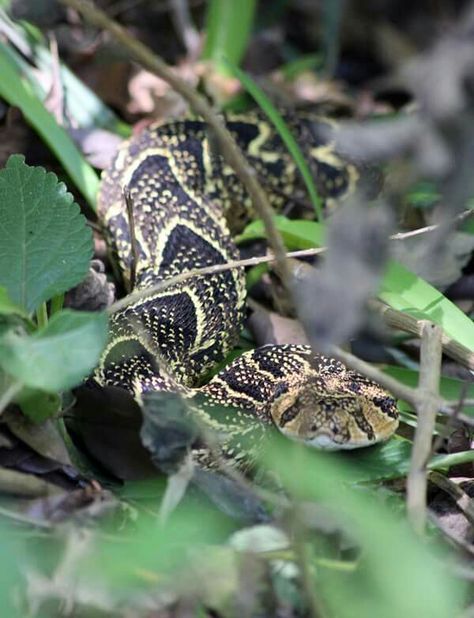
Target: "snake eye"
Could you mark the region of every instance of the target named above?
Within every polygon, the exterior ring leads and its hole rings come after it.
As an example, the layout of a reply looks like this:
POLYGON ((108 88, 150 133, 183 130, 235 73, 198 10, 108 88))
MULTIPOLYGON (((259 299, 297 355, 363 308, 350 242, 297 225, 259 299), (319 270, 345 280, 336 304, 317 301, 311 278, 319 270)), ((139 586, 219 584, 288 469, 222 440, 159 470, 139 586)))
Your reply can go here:
POLYGON ((288 423, 297 417, 300 411, 298 405, 298 399, 296 399, 294 403, 283 412, 280 419, 280 426, 283 427, 288 423))

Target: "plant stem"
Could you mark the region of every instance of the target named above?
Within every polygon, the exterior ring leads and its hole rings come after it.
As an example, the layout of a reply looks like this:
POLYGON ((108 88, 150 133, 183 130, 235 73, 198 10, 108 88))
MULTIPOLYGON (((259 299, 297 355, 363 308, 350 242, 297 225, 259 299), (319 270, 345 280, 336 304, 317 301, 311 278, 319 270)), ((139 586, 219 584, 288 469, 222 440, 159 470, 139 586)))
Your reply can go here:
POLYGON ((37 308, 36 313, 37 324, 39 328, 43 328, 47 325, 48 321, 48 315, 46 302, 44 302, 37 308))
POLYGON ((64 302, 65 295, 64 294, 59 294, 53 297, 50 302, 50 313, 51 317, 53 315, 62 309, 64 302))

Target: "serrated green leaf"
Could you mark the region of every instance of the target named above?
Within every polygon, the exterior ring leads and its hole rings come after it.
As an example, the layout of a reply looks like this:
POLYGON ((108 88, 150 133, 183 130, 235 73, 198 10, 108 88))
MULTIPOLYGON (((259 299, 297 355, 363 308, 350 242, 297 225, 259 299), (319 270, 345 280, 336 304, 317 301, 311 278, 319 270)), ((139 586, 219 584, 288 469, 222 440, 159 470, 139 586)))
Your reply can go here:
POLYGON ((30 336, 12 331, 7 332, 0 341, 0 365, 8 374, 13 376, 26 386, 52 393, 70 388, 80 383, 96 366, 107 338, 107 316, 103 313, 90 313, 65 310, 53 315, 47 326, 30 336))
POLYGON ((0 171, 0 285, 5 287, 11 300, 29 313, 33 311, 44 301, 71 288, 82 280, 87 273, 93 249, 91 232, 63 183, 58 183, 57 177, 40 167, 31 167, 25 164, 22 156, 15 155, 10 157, 5 168, 0 171))

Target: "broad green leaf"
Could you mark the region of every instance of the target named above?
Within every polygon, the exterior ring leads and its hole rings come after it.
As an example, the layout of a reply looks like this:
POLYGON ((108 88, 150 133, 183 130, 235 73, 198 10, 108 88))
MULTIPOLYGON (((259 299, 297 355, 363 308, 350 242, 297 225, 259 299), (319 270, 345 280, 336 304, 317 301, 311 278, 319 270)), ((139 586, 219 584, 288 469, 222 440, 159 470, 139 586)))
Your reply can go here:
POLYGON ((409 313, 416 317, 430 320, 441 326, 447 335, 469 349, 474 350, 474 322, 434 287, 407 269, 400 263, 390 260, 380 288, 379 298, 395 309, 409 313))
POLYGON ((365 482, 390 479, 403 477, 407 474, 409 469, 412 444, 408 440, 395 436, 385 443, 362 449, 358 449, 339 454, 334 454, 337 461, 342 459, 350 468, 352 482, 365 482))
MULTIPOLYGON (((407 476, 409 470, 412 445, 411 441, 395 436, 386 442, 372 447, 337 453, 328 453, 328 460, 333 459, 336 463, 341 461, 348 466, 351 475, 346 478, 352 482, 361 483, 386 480, 407 476)), ((466 451, 450 455, 435 455, 428 464, 429 469, 444 469, 457 464, 474 461, 474 451, 466 451)))
POLYGON ((13 302, 8 294, 7 290, 4 286, 0 286, 0 315, 17 315, 25 319, 29 319, 28 315, 22 307, 18 305, 13 302))
POLYGON ((56 155, 76 185, 90 205, 94 210, 99 180, 97 175, 81 154, 65 130, 58 125, 54 117, 47 111, 42 103, 37 97, 29 82, 23 77, 7 52, 5 46, 0 43, 0 96, 12 105, 19 107, 27 119, 56 155))
POLYGON ((93 370, 97 363, 107 338, 107 316, 103 313, 90 313, 65 310, 53 315, 46 327, 29 336, 13 331, 6 332, 0 341, 0 366, 10 375, 16 378, 26 386, 51 393, 67 389, 77 385, 93 370))
MULTIPOLYGON (((282 215, 276 215, 273 220, 285 243, 286 247, 290 250, 298 250, 309 249, 324 245, 325 233, 325 226, 319 222, 302 220, 292 220, 282 215)), ((252 222, 247 225, 242 233, 236 237, 236 242, 241 243, 259 239, 265 238, 266 234, 262 221, 259 219, 252 222)))
MULTIPOLYGON (((393 308, 410 314, 420 318, 430 320, 441 326, 447 335, 471 350, 474 350, 474 322, 439 291, 420 277, 416 275, 394 260, 390 260, 380 286, 378 297, 393 308)), ((290 249, 306 249, 322 245, 324 241, 324 226, 315 221, 289 220, 283 216, 275 216, 274 221, 281 234, 286 245, 290 249)), ((249 224, 237 240, 241 242, 258 238, 265 238, 265 232, 261 221, 255 221, 249 224)))
POLYGON ((30 313, 44 301, 71 288, 82 280, 87 273, 92 252, 92 234, 79 210, 63 183, 58 183, 56 176, 40 167, 25 166, 23 156, 16 155, 9 158, 7 165, 0 173, 0 285, 5 287, 12 302, 30 313))

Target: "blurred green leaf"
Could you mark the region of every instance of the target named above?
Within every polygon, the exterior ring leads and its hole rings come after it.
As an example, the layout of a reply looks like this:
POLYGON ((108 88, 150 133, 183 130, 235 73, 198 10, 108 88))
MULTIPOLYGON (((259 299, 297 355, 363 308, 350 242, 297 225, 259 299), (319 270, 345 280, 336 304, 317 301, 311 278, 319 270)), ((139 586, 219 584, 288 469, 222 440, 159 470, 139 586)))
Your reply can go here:
POLYGON ((295 79, 299 75, 304 72, 321 68, 323 61, 322 55, 318 53, 308 54, 300 56, 289 62, 279 67, 279 70, 287 80, 295 79))
POLYGON ((209 1, 206 22, 206 39, 203 54, 203 59, 213 61, 217 72, 229 76, 232 72, 223 60, 227 58, 233 65, 239 65, 246 48, 253 24, 256 7, 256 0, 213 0, 209 1))
POLYGON ((13 376, 26 386, 52 393, 70 388, 80 383, 96 366, 107 338, 107 316, 103 313, 89 313, 64 310, 52 316, 47 326, 31 335, 27 335, 13 331, 7 331, 0 340, 0 365, 9 375, 13 376))
POLYGON ((45 108, 43 104, 37 97, 28 81, 19 71, 17 67, 7 52, 4 44, 0 43, 0 95, 10 104, 20 108, 27 119, 56 155, 68 173, 91 207, 95 210, 95 204, 99 181, 98 176, 85 160, 65 130, 59 126, 54 118, 45 108))
POLYGON ((32 167, 25 165, 23 156, 15 155, 10 157, 5 168, 0 173, 0 284, 5 287, 11 300, 29 313, 33 311, 44 301, 69 289, 80 282, 87 274, 92 253, 92 234, 79 210, 63 183, 58 183, 57 177, 40 167, 32 167))
POLYGON ((23 388, 18 395, 14 396, 14 401, 19 405, 23 413, 32 421, 39 423, 54 415, 60 410, 61 404, 61 397, 56 393, 50 393, 35 389, 27 388, 23 388))
MULTIPOLYGON (((0 315, 17 315, 27 320, 29 319, 27 312, 20 306, 13 302, 10 297, 7 290, 5 286, 0 286, 0 315)), ((1 230, 0 232, 0 238, 1 236, 1 230)))
POLYGON ((5 523, 4 519, 0 519, 0 544, 2 548, 2 577, 0 580, 0 596, 2 603, 2 615, 9 618, 20 618, 25 615, 24 609, 21 608, 19 600, 20 598, 19 591, 25 588, 26 583, 24 577, 21 573, 21 565, 25 563, 26 552, 24 543, 19 537, 15 528, 5 523))
POLYGON ((409 204, 416 208, 432 208, 441 199, 441 195, 434 184, 430 182, 423 181, 416 184, 407 194, 406 199, 409 204))
POLYGON ((322 24, 324 47, 324 63, 325 73, 330 76, 334 76, 338 61, 340 42, 340 34, 341 24, 343 16, 345 4, 345 0, 323 0, 322 5, 322 24))
POLYGON ((464 584, 447 570, 441 548, 433 543, 429 547, 425 540, 417 537, 404 521, 400 519, 371 492, 354 491, 346 482, 354 477, 352 467, 345 461, 326 457, 324 453, 312 452, 280 440, 266 459, 291 494, 305 500, 314 500, 325 504, 344 528, 347 534, 361 546, 358 568, 346 573, 325 569, 315 573, 315 589, 332 616, 339 618, 364 618, 371 617, 398 618, 402 616, 422 618, 444 618, 457 615, 461 611, 465 589, 464 584))

